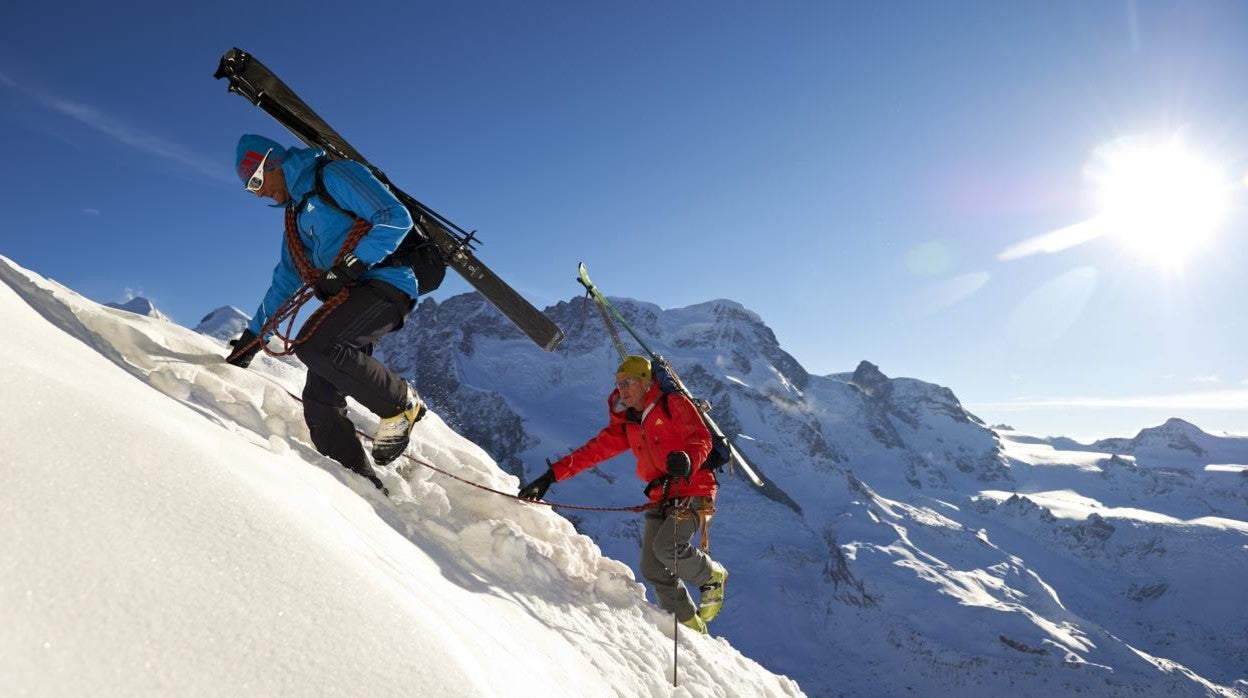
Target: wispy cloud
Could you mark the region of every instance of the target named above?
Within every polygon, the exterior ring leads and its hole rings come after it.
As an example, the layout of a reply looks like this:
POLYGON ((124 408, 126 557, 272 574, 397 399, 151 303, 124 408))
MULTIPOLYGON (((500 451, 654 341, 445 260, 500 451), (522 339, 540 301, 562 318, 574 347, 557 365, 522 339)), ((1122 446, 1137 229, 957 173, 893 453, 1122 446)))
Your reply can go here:
POLYGON ((1210 375, 1196 376, 1191 380, 1196 383, 1211 384, 1220 382, 1219 376, 1215 374, 1210 375))
POLYGON ((230 174, 219 161, 199 157, 184 146, 154 134, 90 105, 64 99, 44 91, 20 85, 10 77, 0 73, 0 83, 26 93, 37 103, 43 107, 68 117, 129 147, 173 161, 214 179, 225 181, 232 181, 230 174))
POLYGON ((97 209, 93 208, 86 208, 82 210, 84 214, 96 216, 100 215, 101 212, 97 209))
POLYGON ((1248 410, 1248 389, 1230 389, 1160 395, 1109 398, 1097 397, 1021 398, 1013 401, 990 403, 979 403, 969 406, 976 409, 989 409, 1005 411, 1014 410, 1053 408, 1140 408, 1173 409, 1240 410, 1248 410))

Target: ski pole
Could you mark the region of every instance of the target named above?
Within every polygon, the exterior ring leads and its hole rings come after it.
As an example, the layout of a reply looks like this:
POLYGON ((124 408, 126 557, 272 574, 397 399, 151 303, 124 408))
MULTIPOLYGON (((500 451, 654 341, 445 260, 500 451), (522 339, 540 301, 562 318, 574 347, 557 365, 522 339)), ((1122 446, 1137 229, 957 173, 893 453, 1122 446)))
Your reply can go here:
MULTIPOLYGON (((680 585, 680 579, 676 573, 677 561, 677 531, 678 517, 674 515, 675 509, 670 498, 671 476, 665 478, 663 496, 666 508, 666 514, 672 517, 673 529, 672 533, 673 543, 673 563, 671 571, 675 584, 680 585)), ((674 608, 673 613, 673 686, 678 687, 678 643, 679 623, 677 614, 674 608)))

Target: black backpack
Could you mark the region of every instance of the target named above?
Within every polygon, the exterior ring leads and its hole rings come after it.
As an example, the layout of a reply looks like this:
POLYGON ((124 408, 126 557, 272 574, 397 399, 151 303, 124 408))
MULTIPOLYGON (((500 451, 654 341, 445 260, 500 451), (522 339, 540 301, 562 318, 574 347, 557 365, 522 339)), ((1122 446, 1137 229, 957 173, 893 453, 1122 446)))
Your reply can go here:
POLYGON ((659 403, 666 416, 671 420, 671 412, 668 402, 669 396, 674 393, 683 395, 693 403, 711 435, 711 449, 706 458, 695 470, 700 469, 710 470, 714 474, 721 472, 723 468, 731 459, 731 448, 726 436, 718 435, 706 422, 706 412, 709 412, 710 406, 708 402, 696 399, 680 388, 666 361, 660 358, 651 360, 652 377, 658 382, 661 392, 659 403))
MULTIPOLYGON (((440 286, 446 274, 447 265, 436 243, 432 242, 422 228, 422 224, 426 224, 424 215, 413 211, 414 226, 407 234, 396 249, 372 267, 410 267, 415 275, 418 285, 418 293, 422 295, 432 292, 440 286)), ((308 196, 315 194, 327 205, 351 217, 359 217, 353 212, 342 208, 328 192, 323 181, 323 170, 329 161, 327 157, 321 157, 316 160, 314 175, 314 187, 308 196)), ((301 200, 300 207, 305 203, 301 200)))

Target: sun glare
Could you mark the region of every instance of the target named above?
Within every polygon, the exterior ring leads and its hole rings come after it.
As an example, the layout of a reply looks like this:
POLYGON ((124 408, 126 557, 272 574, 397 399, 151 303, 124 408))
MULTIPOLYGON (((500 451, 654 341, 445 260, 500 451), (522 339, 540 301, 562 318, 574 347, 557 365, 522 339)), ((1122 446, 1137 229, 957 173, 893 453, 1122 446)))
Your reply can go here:
POLYGON ((1226 213, 1229 188, 1222 172, 1189 151, 1178 141, 1150 144, 1124 139, 1102 147, 1087 170, 1089 177, 1097 187, 1099 210, 1097 221, 1106 233, 1118 238, 1133 252, 1159 265, 1174 268, 1180 267, 1190 254, 1209 242, 1213 232, 1226 213))

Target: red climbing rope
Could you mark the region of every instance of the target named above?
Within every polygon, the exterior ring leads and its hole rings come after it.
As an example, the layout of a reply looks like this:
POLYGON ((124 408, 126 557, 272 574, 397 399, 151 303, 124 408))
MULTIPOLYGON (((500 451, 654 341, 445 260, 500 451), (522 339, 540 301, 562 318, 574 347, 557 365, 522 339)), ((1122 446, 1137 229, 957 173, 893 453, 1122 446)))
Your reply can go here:
POLYGON ((649 502, 644 504, 627 507, 596 507, 554 503, 538 500, 529 500, 510 493, 499 491, 471 481, 448 472, 432 464, 405 453, 402 456, 413 462, 428 468, 460 482, 498 495, 530 504, 546 506, 553 508, 605 512, 641 512, 659 506, 659 503, 649 502))
MULTIPOLYGON (((523 503, 560 509, 606 512, 640 512, 661 506, 661 503, 652 502, 626 507, 596 507, 529 500, 507 492, 499 491, 469 480, 449 472, 417 457, 405 453, 401 456, 410 461, 465 484, 494 494, 519 501, 523 503)), ((288 390, 272 379, 265 376, 265 378, 280 388, 289 396, 296 401, 302 403, 302 399, 288 390)), ((372 437, 360 430, 356 429, 357 434, 366 439, 371 441, 372 437)))
MULTIPOLYGON (((236 347, 231 357, 245 353, 258 343, 265 352, 273 357, 292 354, 297 346, 310 337, 332 312, 346 300, 349 294, 349 287, 327 300, 307 319, 302 340, 294 335, 295 322, 301 308, 314 297, 313 285, 323 272, 312 264, 298 236, 297 223, 297 212, 293 206, 287 206, 285 216, 285 237, 292 264, 303 283, 267 320, 254 340, 245 345, 236 347), (281 341, 282 348, 278 350, 270 349, 262 338, 272 334, 281 341), (279 327, 284 321, 286 325, 284 330, 279 327)), ((349 231, 333 264, 339 264, 345 257, 371 229, 371 223, 359 217, 349 231)))

